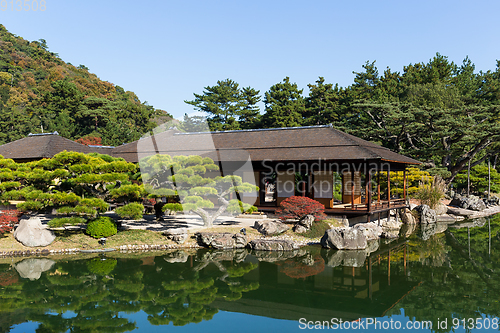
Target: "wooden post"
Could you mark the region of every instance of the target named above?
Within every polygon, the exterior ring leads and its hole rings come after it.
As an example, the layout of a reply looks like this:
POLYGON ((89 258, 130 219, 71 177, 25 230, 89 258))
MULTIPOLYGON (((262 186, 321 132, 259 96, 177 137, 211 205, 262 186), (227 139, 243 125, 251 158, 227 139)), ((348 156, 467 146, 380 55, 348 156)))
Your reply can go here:
POLYGON ((390 189, 391 191, 390 186, 390 171, 388 168, 387 173, 387 184, 388 182, 387 186, 388 200, 388 207, 390 207, 391 194, 390 189))
POLYGON ((380 188, 380 171, 378 171, 377 178, 377 203, 379 204, 381 199, 380 188))
POLYGON ((371 175, 371 170, 368 170, 368 172, 365 178, 366 178, 366 192, 365 190, 367 197, 367 210, 369 214, 371 211, 372 192, 371 175))
POLYGON ((406 186, 407 188, 406 179, 406 167, 405 170, 403 172, 403 197, 406 203, 406 186))
POLYGON ((354 209, 354 171, 351 171, 351 208, 354 209))

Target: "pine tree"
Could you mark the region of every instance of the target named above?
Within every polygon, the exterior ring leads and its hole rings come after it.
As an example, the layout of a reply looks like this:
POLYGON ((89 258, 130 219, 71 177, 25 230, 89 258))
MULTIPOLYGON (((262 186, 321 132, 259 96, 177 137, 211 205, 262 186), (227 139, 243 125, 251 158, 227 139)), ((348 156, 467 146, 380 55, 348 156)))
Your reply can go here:
POLYGON ((297 83, 290 83, 289 77, 286 77, 283 81, 272 86, 269 91, 266 92, 264 101, 266 113, 262 117, 262 123, 265 128, 296 127, 303 125, 303 115, 305 111, 305 101, 302 95, 303 90, 298 88, 297 83))

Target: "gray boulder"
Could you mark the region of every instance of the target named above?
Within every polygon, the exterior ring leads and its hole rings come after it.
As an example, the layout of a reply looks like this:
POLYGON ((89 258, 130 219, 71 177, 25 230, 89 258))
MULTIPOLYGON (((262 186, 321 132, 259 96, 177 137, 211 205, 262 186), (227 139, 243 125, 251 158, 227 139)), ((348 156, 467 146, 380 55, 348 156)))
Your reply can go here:
POLYGON ((187 229, 185 228, 171 228, 173 229, 168 229, 163 232, 164 235, 169 239, 179 244, 182 244, 187 240, 188 236, 187 229))
POLYGON ((446 214, 448 209, 448 207, 444 204, 440 202, 440 203, 437 204, 434 210, 435 210, 437 216, 446 214))
POLYGON ((315 217, 312 215, 307 215, 303 217, 302 217, 293 228, 293 231, 297 233, 303 233, 311 229, 312 226, 315 220, 315 217))
POLYGON ((436 212, 426 205, 419 205, 412 210, 412 212, 415 212, 421 224, 423 224, 436 223, 437 219, 437 217, 436 212))
POLYGON ((399 210, 399 215, 402 222, 402 223, 407 224, 417 224, 418 222, 414 215, 411 212, 408 208, 404 208, 399 210))
POLYGON ((40 217, 34 216, 28 218, 24 217, 20 219, 19 225, 15 231, 14 234, 15 239, 22 243, 24 246, 33 247, 41 247, 46 246, 50 244, 54 241, 56 237, 52 231, 48 230, 43 226, 40 217))
POLYGON ((481 211, 485 209, 486 209, 486 205, 483 200, 476 196, 470 195, 472 196, 466 197, 468 196, 462 196, 456 193, 453 199, 450 203, 449 205, 461 208, 466 209, 477 211, 481 211))
POLYGON ((21 277, 32 280, 38 280, 43 272, 50 270, 54 265, 55 261, 43 258, 44 259, 40 259, 30 258, 31 259, 26 259, 16 264, 15 267, 21 277))
POLYGON ((355 228, 333 228, 326 231, 320 242, 324 248, 331 248, 341 250, 356 250, 365 249, 367 246, 367 241, 363 231, 355 228))
POLYGON ((247 242, 246 236, 241 234, 223 233, 206 233, 200 232, 195 234, 199 243, 207 247, 211 247, 217 249, 222 249, 243 248, 246 246, 247 242))
POLYGON ((500 199, 496 196, 491 194, 490 199, 485 198, 484 201, 487 206, 499 206, 500 204, 500 199))
POLYGON ((294 242, 287 240, 276 240, 258 239, 254 239, 249 243, 249 247, 253 250, 260 251, 289 251, 298 250, 299 248, 294 242))
POLYGON ((269 236, 278 235, 286 231, 290 228, 289 226, 281 222, 275 221, 255 221, 254 228, 258 231, 265 236, 269 236))
POLYGON ((366 240, 375 240, 379 238, 383 231, 382 227, 378 226, 378 224, 373 222, 368 222, 370 223, 362 223, 356 224, 353 228, 360 230, 365 236, 366 240))

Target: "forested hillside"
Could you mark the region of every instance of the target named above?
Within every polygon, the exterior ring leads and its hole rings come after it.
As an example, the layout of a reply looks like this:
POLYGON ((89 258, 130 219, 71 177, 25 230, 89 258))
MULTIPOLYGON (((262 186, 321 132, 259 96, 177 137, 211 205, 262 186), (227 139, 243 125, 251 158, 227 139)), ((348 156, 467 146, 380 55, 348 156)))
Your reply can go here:
MULTIPOLYGON (((273 86, 261 96, 260 92, 250 87, 241 89, 236 82, 229 79, 218 81, 216 85, 205 87, 203 93, 194 95, 194 100, 185 102, 194 106, 196 110, 206 113, 211 130, 229 130, 251 128, 269 128, 331 124, 335 127, 367 140, 378 143, 395 151, 415 158, 425 163, 429 170, 451 181, 471 163, 471 167, 484 163, 489 157, 495 167, 500 148, 500 60, 494 71, 476 72, 474 64, 467 58, 459 65, 449 61, 447 57, 437 54, 427 63, 415 63, 404 67, 402 73, 387 68, 381 76, 374 61, 364 63, 362 72, 354 72, 354 84, 344 88, 327 82, 321 77, 314 83, 308 85, 310 93, 306 97, 301 89, 287 77, 273 86), (259 110, 257 103, 262 100, 265 106, 265 110, 259 110)), ((185 121, 193 127, 197 120, 185 117, 185 121)))
POLYGON ((8 32, 4 26, 0 24, 0 145, 24 137, 29 133, 51 132, 56 131, 62 136, 74 140, 89 136, 101 138, 104 145, 117 145, 138 139, 142 134, 156 126, 155 120, 169 115, 165 112, 140 102, 139 98, 133 93, 111 83, 100 80, 95 74, 90 73, 84 65, 74 66, 61 60, 57 54, 49 50, 45 40, 29 41, 8 32))

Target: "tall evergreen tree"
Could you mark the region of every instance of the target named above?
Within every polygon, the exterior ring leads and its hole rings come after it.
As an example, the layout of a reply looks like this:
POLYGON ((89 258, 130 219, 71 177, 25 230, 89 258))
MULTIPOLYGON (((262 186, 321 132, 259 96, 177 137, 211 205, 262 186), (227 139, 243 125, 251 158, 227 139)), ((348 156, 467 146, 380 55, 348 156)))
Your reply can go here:
POLYGON ((260 99, 258 95, 259 92, 249 87, 240 89, 238 83, 230 79, 217 82, 217 85, 205 87, 203 94, 194 94, 195 100, 184 102, 194 106, 196 110, 206 113, 210 129, 214 131, 229 130, 236 130, 241 128, 240 123, 245 128, 254 123, 258 116, 258 109, 256 105, 260 99), (249 125, 244 125, 247 121, 249 125))
POLYGON ((325 79, 320 76, 315 85, 309 84, 308 86, 310 91, 308 96, 305 100, 304 125, 324 125, 334 123, 340 119, 342 92, 337 83, 334 88, 332 84, 325 84, 325 79))
POLYGON ((272 86, 265 94, 265 98, 264 100, 266 113, 262 117, 263 126, 267 128, 291 127, 302 126, 303 124, 303 117, 305 110, 305 101, 302 95, 303 90, 298 88, 297 83, 290 83, 289 77, 286 77, 283 81, 272 86))

